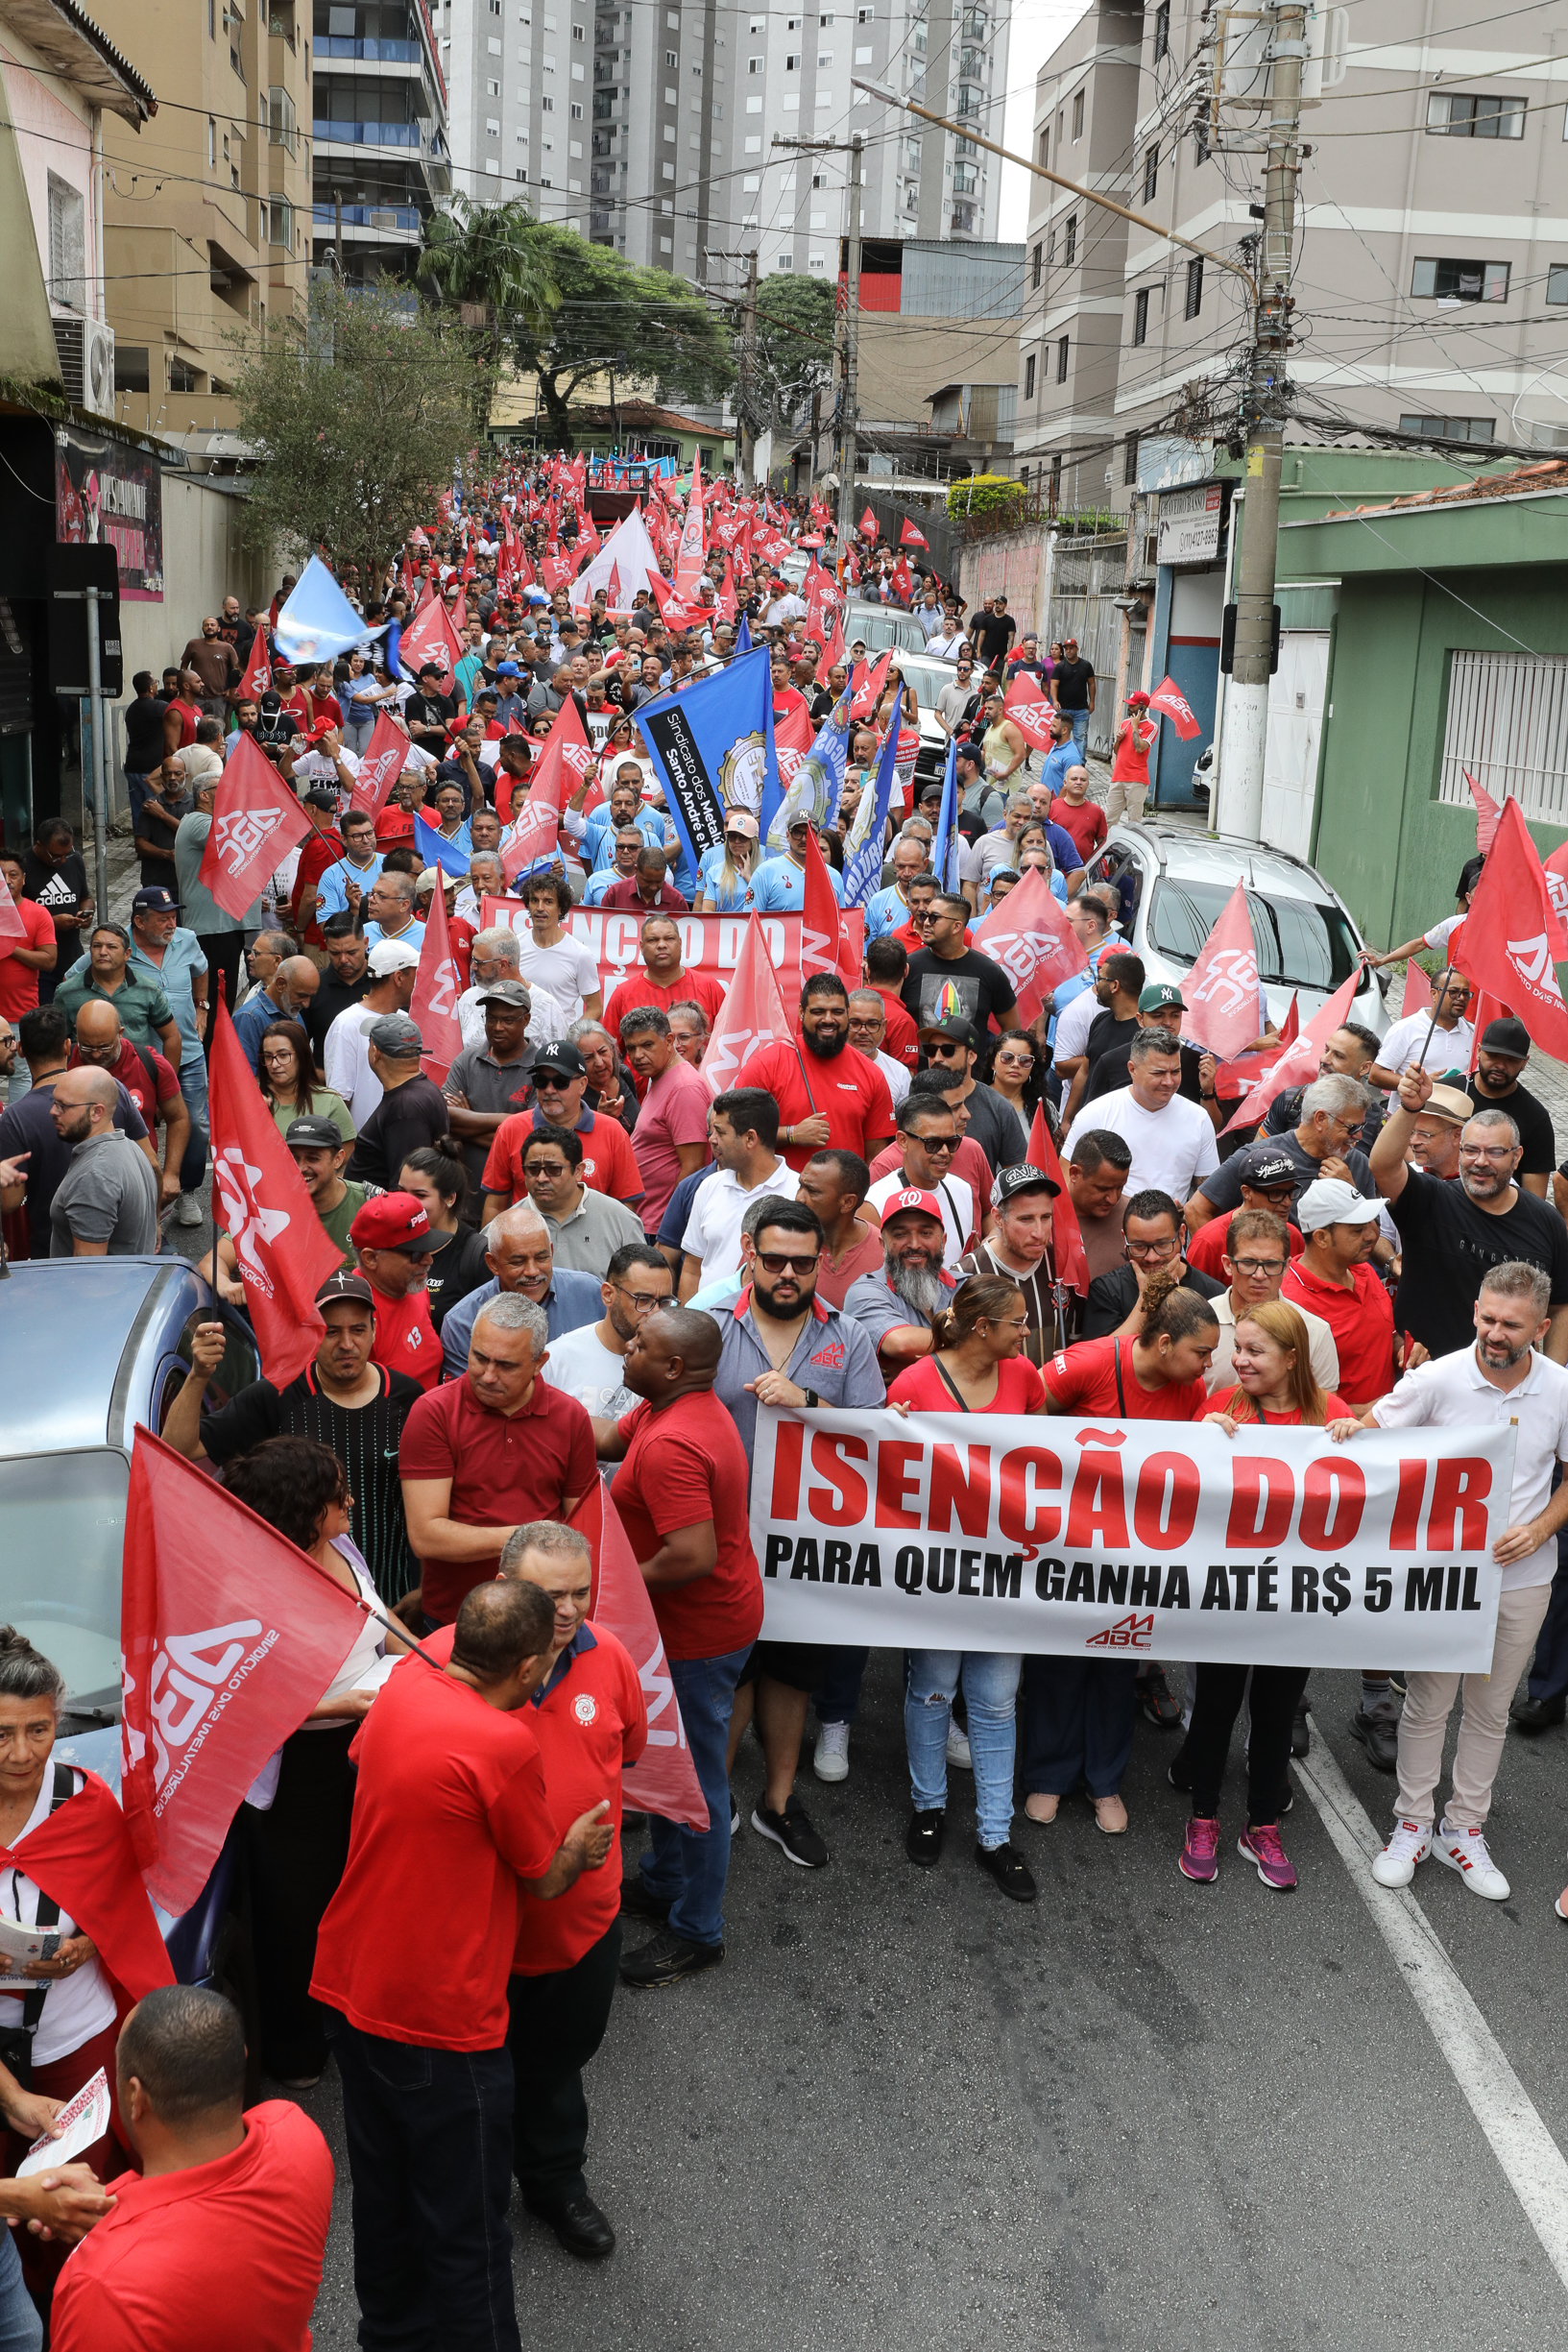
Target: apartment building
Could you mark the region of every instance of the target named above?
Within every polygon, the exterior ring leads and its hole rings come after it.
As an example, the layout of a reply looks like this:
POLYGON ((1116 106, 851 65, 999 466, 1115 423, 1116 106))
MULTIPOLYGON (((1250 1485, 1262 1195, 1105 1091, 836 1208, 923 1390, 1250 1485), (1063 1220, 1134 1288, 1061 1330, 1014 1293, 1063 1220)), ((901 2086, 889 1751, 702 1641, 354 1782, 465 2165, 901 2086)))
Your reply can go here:
POLYGON ((535 216, 587 234, 595 20, 593 0, 442 0, 433 12, 447 88, 452 184, 474 200, 501 202, 524 194, 535 216))
POLYGON ((227 390, 246 342, 271 315, 304 312, 310 253, 310 25, 298 0, 96 0, 103 30, 156 82, 160 105, 155 121, 140 132, 109 115, 104 124, 104 255, 109 321, 114 331, 114 414, 124 423, 200 450, 233 422, 227 390))
POLYGON ((447 92, 436 27, 425 0, 313 0, 316 72, 313 99, 312 251, 317 264, 326 264, 336 247, 344 277, 353 286, 411 277, 422 243, 422 225, 450 193, 452 184, 447 128, 447 92))

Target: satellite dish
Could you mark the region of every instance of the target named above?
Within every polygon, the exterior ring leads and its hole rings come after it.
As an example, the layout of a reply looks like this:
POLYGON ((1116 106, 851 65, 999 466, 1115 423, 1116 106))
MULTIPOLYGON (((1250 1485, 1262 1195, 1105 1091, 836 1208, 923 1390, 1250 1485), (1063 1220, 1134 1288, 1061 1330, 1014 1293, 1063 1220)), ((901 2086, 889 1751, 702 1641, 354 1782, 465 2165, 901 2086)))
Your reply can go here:
POLYGON ((1514 400, 1510 412, 1510 435, 1515 442, 1532 449, 1558 449, 1568 447, 1568 377, 1559 369, 1545 369, 1532 376, 1514 400))

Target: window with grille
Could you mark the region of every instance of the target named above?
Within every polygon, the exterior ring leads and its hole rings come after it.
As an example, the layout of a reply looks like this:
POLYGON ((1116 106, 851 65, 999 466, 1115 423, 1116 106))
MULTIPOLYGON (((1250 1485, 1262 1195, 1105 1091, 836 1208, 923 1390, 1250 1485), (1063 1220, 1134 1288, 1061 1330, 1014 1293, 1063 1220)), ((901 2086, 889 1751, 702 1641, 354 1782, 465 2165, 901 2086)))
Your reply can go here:
POLYGON ((1143 199, 1146 205, 1151 203, 1157 194, 1159 152, 1156 144, 1146 151, 1143 181, 1143 199))
POLYGON ((1568 825, 1568 657, 1454 649, 1450 657, 1449 691, 1437 795, 1439 803, 1471 812, 1474 804, 1465 779, 1466 769, 1494 798, 1516 797, 1526 817, 1551 825, 1568 825))
POLYGON ((1135 432, 1129 432, 1125 438, 1122 483, 1124 487, 1136 487, 1138 476, 1138 456, 1140 436, 1135 432))
POLYGON ((1147 334, 1149 301, 1149 291, 1146 288, 1135 292, 1132 331, 1132 342, 1134 346, 1142 346, 1146 340, 1147 334))
POLYGON ((1056 382, 1065 384, 1068 375, 1070 338, 1064 334, 1057 342, 1056 351, 1056 382))
POLYGON ((1081 138, 1084 127, 1085 106, 1085 92, 1081 89, 1075 93, 1073 104, 1073 127, 1072 135, 1074 142, 1081 138))
POLYGON ((1075 259, 1077 229, 1075 213, 1067 219, 1064 229, 1064 263, 1071 266, 1075 259))
POLYGON ((1155 62, 1159 62, 1170 53, 1170 0, 1161 0, 1154 13, 1153 39, 1153 58, 1155 62))
POLYGON ((1034 397, 1036 374, 1036 354, 1030 353, 1025 359, 1024 397, 1026 402, 1034 397))
POLYGON ((1030 259, 1030 282, 1031 290, 1039 290, 1042 284, 1043 275, 1043 245, 1038 241, 1032 249, 1030 259))
POLYGON ((51 172, 47 176, 50 295, 60 305, 85 310, 84 244, 84 201, 82 192, 51 172))
POLYGON ((1203 281, 1203 261, 1201 256, 1195 256, 1188 261, 1187 269, 1184 315, 1188 321, 1198 317, 1201 309, 1203 281))

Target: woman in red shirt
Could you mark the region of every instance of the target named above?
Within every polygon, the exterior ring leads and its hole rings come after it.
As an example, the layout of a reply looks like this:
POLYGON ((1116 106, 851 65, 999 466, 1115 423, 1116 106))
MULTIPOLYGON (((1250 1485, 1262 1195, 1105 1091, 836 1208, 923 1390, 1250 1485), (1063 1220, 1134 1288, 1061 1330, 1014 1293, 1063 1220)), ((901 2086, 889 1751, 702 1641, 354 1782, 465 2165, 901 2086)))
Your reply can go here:
MULTIPOLYGON (((1024 1778, 1027 1818, 1046 1825, 1055 1820, 1063 1797, 1084 1783, 1099 1828, 1109 1835, 1124 1832, 1128 1820, 1121 1787, 1130 1755, 1137 1711, 1135 1658, 1030 1657, 1024 1676, 1024 1778)), ((1143 1333, 1135 1339, 1108 1338, 1078 1344, 1044 1367, 1048 1411, 1130 1419, 1192 1420, 1209 1409, 1204 1381, 1219 1334, 1211 1302, 1180 1285, 1180 1267, 1171 1267, 1150 1278, 1145 1289, 1143 1333)))
MULTIPOLYGON (((916 1866, 932 1867, 939 1859, 944 1842, 948 1747, 953 1699, 962 1680, 975 1781, 978 1836, 975 1860, 1011 1900, 1032 1903, 1037 1889, 1023 1856, 1010 1841, 1016 1748, 1016 1701, 1022 1660, 1017 1654, 917 1650, 909 1652, 905 1719, 913 1808, 905 1850, 916 1866)), ((889 1390, 889 1404, 906 1411, 1017 1415, 1042 1411, 1046 1393, 1039 1371, 1021 1354, 1028 1321, 1023 1293, 1003 1276, 977 1276, 960 1284, 950 1306, 932 1319, 933 1352, 903 1370, 889 1390)))
MULTIPOLYGON (((1309 1676, 1307 1668, 1204 1662, 1195 1667, 1195 1696, 1187 1740, 1169 1771, 1173 1785, 1192 1789, 1194 1806, 1178 1865, 1185 1876, 1202 1884, 1218 1876, 1219 1791, 1234 1724, 1249 1676, 1248 1825, 1237 1843, 1265 1884, 1282 1892, 1294 1889, 1297 1876, 1279 1840, 1279 1817, 1286 1799, 1292 1719, 1309 1676)), ((1312 1374, 1310 1335, 1298 1311, 1280 1300, 1254 1306, 1236 1325, 1233 1359, 1235 1384, 1214 1394, 1203 1417, 1230 1436, 1254 1425, 1321 1426, 1351 1415, 1339 1396, 1319 1390, 1312 1374)))

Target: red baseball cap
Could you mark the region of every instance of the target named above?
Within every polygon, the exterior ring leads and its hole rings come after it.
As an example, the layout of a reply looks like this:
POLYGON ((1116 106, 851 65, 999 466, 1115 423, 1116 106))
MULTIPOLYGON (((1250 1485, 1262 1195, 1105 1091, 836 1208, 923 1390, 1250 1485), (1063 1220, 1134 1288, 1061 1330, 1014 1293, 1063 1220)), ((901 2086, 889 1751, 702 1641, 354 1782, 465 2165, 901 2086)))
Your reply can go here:
POLYGON ((350 1224, 350 1236, 355 1246, 404 1251, 413 1255, 432 1255, 440 1245, 431 1230, 426 1211, 415 1195, 395 1191, 374 1196, 362 1206, 350 1224))
POLYGON ((1147 708, 1150 700, 1149 694, 1140 690, 1129 693, 1126 699, 1129 706, 1137 708, 1147 708))
POLYGON ((927 1216, 939 1224, 943 1224, 941 1207, 935 1196, 929 1190, 910 1188, 896 1193, 887 1200, 882 1212, 882 1228, 901 1213, 917 1213, 927 1216))

